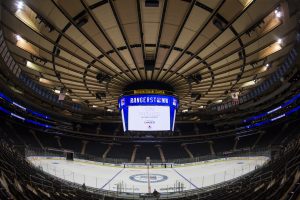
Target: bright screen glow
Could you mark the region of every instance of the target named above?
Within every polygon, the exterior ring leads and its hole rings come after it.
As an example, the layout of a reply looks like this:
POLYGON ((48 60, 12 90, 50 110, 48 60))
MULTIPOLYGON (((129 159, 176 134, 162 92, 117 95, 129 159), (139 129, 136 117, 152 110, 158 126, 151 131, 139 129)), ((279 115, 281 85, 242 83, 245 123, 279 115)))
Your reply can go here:
POLYGON ((128 106, 128 130, 131 131, 166 131, 170 130, 170 107, 168 106, 128 106))

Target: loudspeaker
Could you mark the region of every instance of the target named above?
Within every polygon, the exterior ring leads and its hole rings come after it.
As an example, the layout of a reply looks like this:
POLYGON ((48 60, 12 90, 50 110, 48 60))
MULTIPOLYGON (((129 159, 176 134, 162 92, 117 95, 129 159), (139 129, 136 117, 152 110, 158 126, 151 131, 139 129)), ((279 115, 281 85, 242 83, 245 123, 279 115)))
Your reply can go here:
POLYGON ((145 59, 144 62, 145 70, 148 71, 153 71, 154 69, 155 64, 155 60, 151 59, 145 59))
POLYGON ((159 7, 159 0, 145 0, 145 7, 159 7))
POLYGON ((107 74, 103 72, 99 72, 96 77, 96 79, 97 79, 99 83, 105 82, 105 83, 110 81, 111 79, 111 77, 107 74))
POLYGON ((104 92, 99 91, 99 92, 96 93, 96 98, 100 100, 105 97, 106 97, 106 93, 104 92))
POLYGON ((213 23, 221 32, 222 30, 223 32, 225 25, 222 21, 221 19, 217 18, 216 17, 213 21, 213 23))
POLYGON ((59 47, 55 46, 54 49, 54 55, 58 57, 60 55, 60 51, 59 47))
POLYGON ((83 17, 79 19, 76 23, 76 24, 78 27, 82 27, 84 25, 88 22, 88 18, 87 17, 83 17))
POLYGON ((202 78, 201 74, 200 73, 196 73, 196 74, 189 75, 187 78, 187 80, 189 83, 196 82, 194 83, 199 84, 201 82, 202 78))

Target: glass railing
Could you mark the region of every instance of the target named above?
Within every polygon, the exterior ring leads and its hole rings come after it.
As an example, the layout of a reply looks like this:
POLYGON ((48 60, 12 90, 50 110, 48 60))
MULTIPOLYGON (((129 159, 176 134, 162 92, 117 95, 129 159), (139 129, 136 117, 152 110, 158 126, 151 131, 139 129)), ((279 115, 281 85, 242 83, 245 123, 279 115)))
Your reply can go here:
MULTIPOLYGON (((271 149, 269 148, 257 148, 254 150, 249 149, 251 148, 242 148, 244 149, 240 149, 224 152, 218 153, 214 155, 207 155, 190 158, 167 159, 166 162, 167 163, 182 164, 199 162, 209 160, 215 159, 232 157, 247 156, 263 156, 270 157, 270 153, 271 149)), ((78 159, 93 161, 97 162, 101 162, 113 164, 119 164, 121 165, 125 163, 129 163, 130 161, 129 159, 121 158, 104 158, 88 154, 83 154, 75 152, 74 153, 74 157, 78 159)), ((31 147, 26 147, 25 152, 26 156, 60 156, 64 157, 64 150, 60 150, 58 149, 54 151, 50 150, 31 147)), ((162 161, 157 159, 151 159, 151 163, 162 163, 162 161)), ((145 163, 145 159, 143 160, 136 160, 133 162, 138 163, 145 163)), ((272 148, 276 148, 275 146, 272 148)))

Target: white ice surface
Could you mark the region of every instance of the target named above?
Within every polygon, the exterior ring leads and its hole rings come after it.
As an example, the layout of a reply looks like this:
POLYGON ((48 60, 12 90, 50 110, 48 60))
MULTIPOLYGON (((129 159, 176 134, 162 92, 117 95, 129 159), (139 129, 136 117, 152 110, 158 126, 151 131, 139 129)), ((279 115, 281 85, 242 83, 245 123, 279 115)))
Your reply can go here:
MULTIPOLYGON (((129 168, 123 168, 123 166, 116 166, 95 162, 76 159, 73 161, 66 161, 65 159, 56 157, 28 157, 27 159, 36 166, 42 169, 46 172, 63 179, 88 186, 107 190, 128 192, 141 193, 147 193, 149 189, 148 180, 148 173, 147 168, 143 167, 129 168), (133 181, 130 177, 136 175, 133 181), (137 181, 142 180, 142 182, 137 181)), ((171 192, 175 190, 179 190, 179 186, 186 190, 208 186, 232 179, 247 173, 264 164, 268 159, 267 157, 245 157, 241 158, 233 158, 226 160, 213 160, 209 162, 204 162, 189 164, 182 166, 178 166, 171 168, 150 168, 149 172, 151 177, 150 186, 151 192, 155 189, 160 192, 171 192), (167 177, 162 179, 161 175, 166 176, 167 177), (161 180, 161 182, 156 181, 161 180)))

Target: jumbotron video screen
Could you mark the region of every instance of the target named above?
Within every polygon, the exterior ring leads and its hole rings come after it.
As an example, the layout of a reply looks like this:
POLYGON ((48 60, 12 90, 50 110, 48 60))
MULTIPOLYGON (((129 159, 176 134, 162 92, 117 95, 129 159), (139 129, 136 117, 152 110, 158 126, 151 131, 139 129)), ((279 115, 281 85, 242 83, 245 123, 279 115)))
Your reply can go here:
POLYGON ((124 132, 129 131, 173 131, 175 123, 176 111, 178 107, 178 100, 176 97, 167 95, 147 94, 140 94, 138 95, 132 95, 122 96, 119 100, 119 106, 122 116, 123 128, 124 132))

